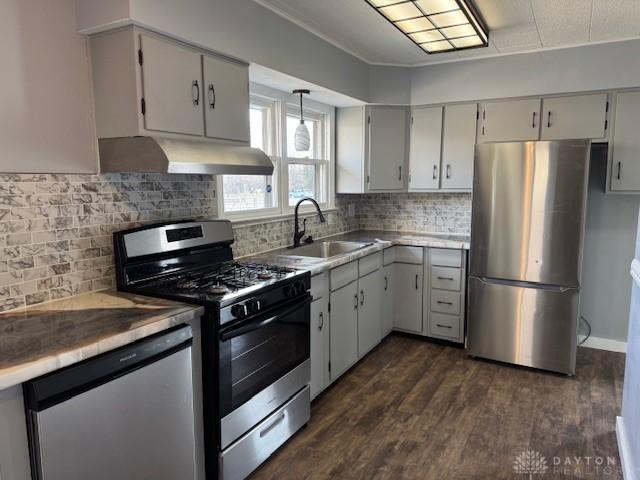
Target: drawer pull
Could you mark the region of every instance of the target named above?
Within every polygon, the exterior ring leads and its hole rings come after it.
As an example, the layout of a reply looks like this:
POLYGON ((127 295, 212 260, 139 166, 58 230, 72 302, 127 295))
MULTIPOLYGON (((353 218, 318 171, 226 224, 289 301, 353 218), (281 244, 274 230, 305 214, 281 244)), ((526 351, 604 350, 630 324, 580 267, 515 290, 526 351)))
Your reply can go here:
POLYGON ((452 281, 455 280, 451 277, 447 277, 437 276, 438 280, 445 280, 452 281))
POLYGON ((437 303, 440 304, 445 304, 451 306, 454 304, 452 302, 440 301, 438 299, 437 303))
POLYGON ((385 291, 389 290, 388 289, 388 278, 386 275, 384 278, 385 283, 384 290, 385 291))
POLYGON ((419 283, 419 276, 420 275, 416 274, 415 279, 415 289, 418 290, 419 288, 418 281, 419 283))
POLYGON ((357 292, 354 296, 354 309, 358 310, 358 295, 357 292))
POLYGON ((442 328, 452 329, 453 327, 451 326, 439 324, 436 324, 437 327, 442 328))
POLYGON ((272 423, 262 430, 261 429, 260 434, 259 434, 261 438, 265 436, 274 428, 281 422, 284 420, 285 416, 285 412, 283 411, 272 423))
POLYGON ((318 330, 322 330, 324 323, 324 319, 323 312, 320 312, 319 314, 319 318, 320 322, 319 323, 318 330))

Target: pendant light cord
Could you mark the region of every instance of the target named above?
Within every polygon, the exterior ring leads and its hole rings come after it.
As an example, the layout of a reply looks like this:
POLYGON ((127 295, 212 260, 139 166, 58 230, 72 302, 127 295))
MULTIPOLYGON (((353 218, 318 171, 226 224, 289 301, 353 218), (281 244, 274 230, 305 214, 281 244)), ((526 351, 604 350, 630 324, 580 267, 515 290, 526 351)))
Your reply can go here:
POLYGON ((300 92, 300 122, 303 123, 304 123, 303 114, 303 94, 304 93, 300 92))

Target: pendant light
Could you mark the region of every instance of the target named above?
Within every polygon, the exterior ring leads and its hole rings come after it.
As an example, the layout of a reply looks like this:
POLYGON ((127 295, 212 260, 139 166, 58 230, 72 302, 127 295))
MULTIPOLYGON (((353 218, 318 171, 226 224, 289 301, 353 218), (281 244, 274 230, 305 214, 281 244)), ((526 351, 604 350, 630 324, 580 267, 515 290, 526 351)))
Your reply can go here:
POLYGON ((293 94, 300 94, 300 123, 297 127, 295 132, 294 139, 295 151, 308 151, 310 148, 310 136, 309 131, 307 127, 304 122, 302 100, 303 94, 310 94, 310 90, 304 89, 293 90, 293 94))

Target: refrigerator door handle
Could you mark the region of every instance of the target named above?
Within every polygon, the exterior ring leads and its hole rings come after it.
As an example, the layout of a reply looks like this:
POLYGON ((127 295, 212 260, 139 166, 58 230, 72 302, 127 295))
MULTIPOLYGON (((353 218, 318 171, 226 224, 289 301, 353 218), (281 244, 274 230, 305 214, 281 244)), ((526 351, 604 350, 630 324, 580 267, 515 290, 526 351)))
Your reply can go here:
POLYGON ((563 293, 572 290, 578 290, 580 286, 564 286, 558 285, 537 283, 533 282, 517 281, 493 278, 484 276, 472 276, 485 284, 494 284, 534 289, 563 293))

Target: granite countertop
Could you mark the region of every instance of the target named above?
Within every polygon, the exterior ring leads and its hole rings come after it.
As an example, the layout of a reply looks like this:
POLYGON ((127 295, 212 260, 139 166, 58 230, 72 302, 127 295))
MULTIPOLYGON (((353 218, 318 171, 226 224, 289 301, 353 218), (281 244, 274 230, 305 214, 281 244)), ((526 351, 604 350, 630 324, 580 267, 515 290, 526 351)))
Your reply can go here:
POLYGON ((315 241, 348 241, 372 244, 362 249, 328 258, 318 258, 295 256, 292 250, 284 248, 242 258, 245 261, 268 264, 310 271, 311 275, 315 275, 365 256, 395 245, 457 249, 469 250, 470 236, 432 233, 427 234, 371 230, 360 230, 318 239, 315 241))
POLYGON ((16 385, 31 379, 119 347, 199 317, 203 312, 203 307, 109 290, 91 293, 0 314, 0 390, 16 385))

